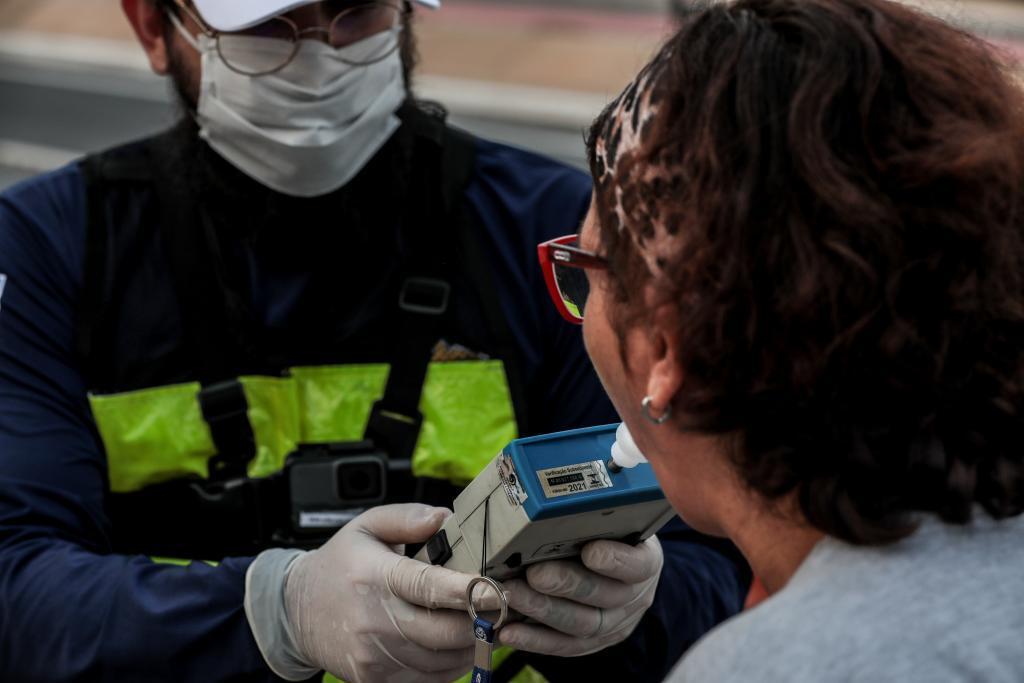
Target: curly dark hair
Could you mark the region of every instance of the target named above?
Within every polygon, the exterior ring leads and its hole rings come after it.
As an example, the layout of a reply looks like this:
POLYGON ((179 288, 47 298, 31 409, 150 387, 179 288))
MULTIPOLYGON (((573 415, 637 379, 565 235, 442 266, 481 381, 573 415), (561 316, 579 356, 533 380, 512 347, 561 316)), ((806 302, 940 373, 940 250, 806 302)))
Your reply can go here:
POLYGON ((646 319, 640 294, 653 279, 630 232, 649 228, 621 224, 612 207, 616 193, 659 205, 678 248, 664 261, 659 294, 678 308, 684 385, 672 404, 682 428, 729 436, 731 462, 751 489, 772 502, 793 494, 808 522, 825 533, 856 544, 885 544, 913 533, 919 512, 933 512, 949 523, 967 523, 978 505, 996 519, 1024 512, 1024 100, 1007 67, 988 44, 919 11, 884 0, 741 0, 696 8, 681 19, 681 28, 649 66, 658 110, 645 128, 633 164, 672 165, 679 173, 668 183, 633 174, 633 186, 616 185, 593 149, 600 142, 617 146, 609 108, 594 124, 589 141, 602 248, 609 256, 614 326, 621 331, 646 319))

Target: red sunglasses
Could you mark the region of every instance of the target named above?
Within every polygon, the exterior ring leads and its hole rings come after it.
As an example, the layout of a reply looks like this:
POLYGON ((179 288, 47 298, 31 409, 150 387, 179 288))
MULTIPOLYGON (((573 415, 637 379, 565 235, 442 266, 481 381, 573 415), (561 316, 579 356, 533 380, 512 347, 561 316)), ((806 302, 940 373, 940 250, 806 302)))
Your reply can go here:
POLYGON ((608 266, 607 259, 578 247, 578 235, 574 234, 557 238, 538 245, 538 255, 549 293, 557 309, 564 319, 573 324, 582 324, 585 306, 590 289, 588 278, 583 271, 587 269, 607 270, 608 266))

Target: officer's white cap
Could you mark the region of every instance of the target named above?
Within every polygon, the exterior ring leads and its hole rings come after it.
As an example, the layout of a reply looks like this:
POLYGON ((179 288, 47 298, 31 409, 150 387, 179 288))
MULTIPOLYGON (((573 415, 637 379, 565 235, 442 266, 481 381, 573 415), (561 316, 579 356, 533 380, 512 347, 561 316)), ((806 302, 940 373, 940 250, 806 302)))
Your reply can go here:
MULTIPOLYGON (((195 6, 205 21, 214 29, 221 31, 237 31, 253 26, 271 17, 311 3, 317 0, 193 0, 195 6)), ((415 0, 415 2, 435 9, 440 6, 440 0, 415 0)))

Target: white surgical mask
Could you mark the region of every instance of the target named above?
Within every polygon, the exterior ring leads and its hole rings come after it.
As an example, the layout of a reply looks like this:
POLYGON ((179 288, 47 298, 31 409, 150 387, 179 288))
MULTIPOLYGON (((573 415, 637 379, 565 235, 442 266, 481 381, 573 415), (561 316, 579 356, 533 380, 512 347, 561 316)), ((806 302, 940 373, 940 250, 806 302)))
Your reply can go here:
MULTIPOLYGON (((216 40, 202 33, 196 39, 172 16, 176 27, 202 56, 201 84, 197 116, 201 137, 222 157, 245 174, 273 190, 296 197, 315 197, 337 190, 357 175, 401 125, 395 113, 406 97, 399 51, 395 49, 387 58, 368 65, 352 65, 379 51, 396 37, 390 30, 338 49, 320 41, 302 40, 293 61, 276 73, 259 76, 245 76, 230 69, 217 51, 216 40)), ((230 36, 232 53, 248 52, 254 60, 262 55, 291 47, 273 38, 230 36)))

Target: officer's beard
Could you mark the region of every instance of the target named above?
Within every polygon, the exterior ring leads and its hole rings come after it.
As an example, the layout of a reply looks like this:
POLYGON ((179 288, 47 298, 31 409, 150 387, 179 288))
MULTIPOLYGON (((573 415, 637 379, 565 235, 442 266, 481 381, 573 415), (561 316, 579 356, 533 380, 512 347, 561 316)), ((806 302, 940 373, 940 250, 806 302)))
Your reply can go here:
POLYGON ((198 107, 198 96, 200 85, 200 73, 190 71, 184 57, 176 46, 176 42, 170 39, 170 34, 165 41, 168 47, 168 75, 170 79, 172 95, 182 114, 193 118, 198 107))
POLYGON ((199 139, 198 104, 201 76, 200 71, 191 69, 181 50, 191 50, 189 46, 177 48, 178 43, 168 40, 168 73, 171 85, 171 93, 179 113, 179 121, 175 131, 175 143, 169 151, 175 155, 170 164, 176 176, 186 180, 193 194, 200 196, 208 209, 218 214, 222 207, 233 207, 236 212, 246 207, 259 205, 260 209, 252 215, 267 211, 267 204, 276 193, 242 173, 225 161, 207 145, 199 139))

